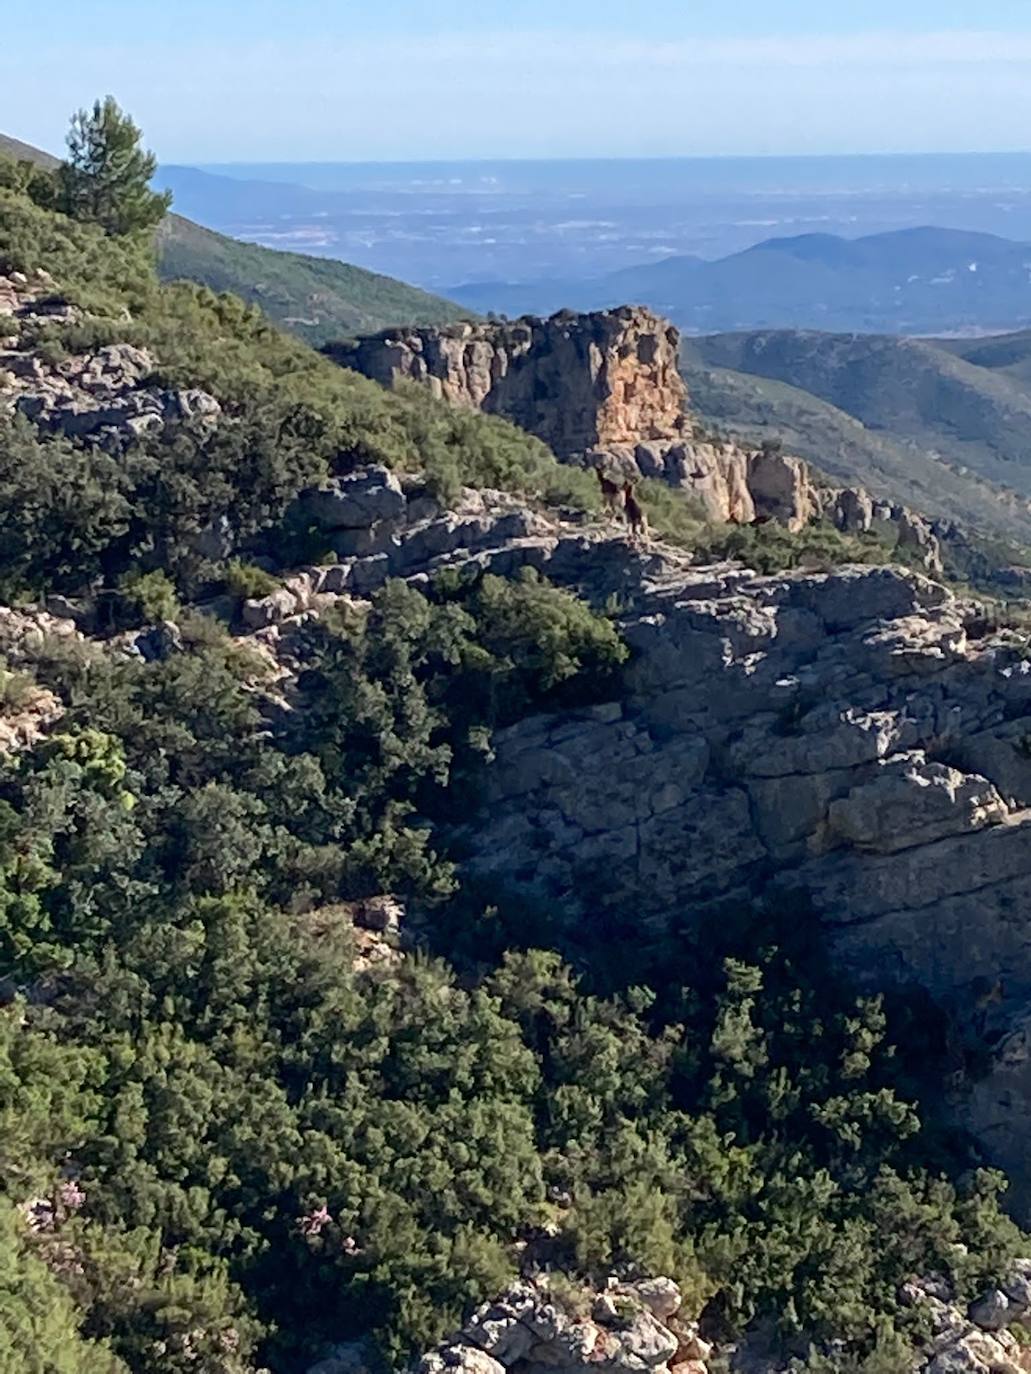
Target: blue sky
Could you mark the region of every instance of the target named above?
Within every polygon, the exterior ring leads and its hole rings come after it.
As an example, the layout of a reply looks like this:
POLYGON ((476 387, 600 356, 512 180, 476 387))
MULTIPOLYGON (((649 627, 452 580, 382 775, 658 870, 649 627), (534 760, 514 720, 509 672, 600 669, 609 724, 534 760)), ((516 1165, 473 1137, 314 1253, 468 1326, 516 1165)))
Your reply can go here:
POLYGON ((110 91, 134 114, 163 161, 350 160, 530 156, 615 156, 1003 150, 1031 148, 1031 0, 650 0, 174 0, 48 0, 47 6, 7 0, 0 65, 0 130, 59 150, 70 110, 110 91))

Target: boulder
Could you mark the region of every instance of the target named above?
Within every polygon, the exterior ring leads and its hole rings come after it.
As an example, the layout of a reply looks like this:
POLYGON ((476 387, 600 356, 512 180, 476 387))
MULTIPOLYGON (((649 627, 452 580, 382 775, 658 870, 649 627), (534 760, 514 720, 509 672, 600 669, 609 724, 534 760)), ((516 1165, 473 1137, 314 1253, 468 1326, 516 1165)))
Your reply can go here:
POLYGON ((774 520, 793 531, 799 530, 819 514, 820 507, 807 465, 802 460, 771 449, 763 449, 749 456, 747 466, 747 483, 757 516, 774 520))
POLYGON ((182 651, 183 647, 182 633, 175 621, 163 620, 157 624, 131 633, 122 640, 125 652, 146 662, 163 661, 171 655, 182 651))
POLYGON ((248 628, 258 630, 279 623, 297 612, 299 608, 297 597, 284 586, 264 597, 245 600, 241 608, 241 618, 248 628))
POLYGON ((334 594, 339 594, 345 591, 350 584, 352 575, 352 565, 348 563, 340 563, 320 568, 320 587, 322 591, 334 594))
POLYGON ((675 1355, 678 1348, 678 1338, 647 1310, 636 1315, 628 1324, 606 1334, 602 1361, 593 1360, 592 1364, 599 1363, 614 1374, 648 1374, 648 1371, 660 1369, 675 1355))
POLYGON ((855 535, 865 533, 871 529, 873 521, 873 501, 869 494, 861 488, 845 488, 836 493, 831 508, 831 517, 834 523, 843 533, 855 535))
POLYGON ((1010 1301, 1012 1311, 1022 1317, 1026 1312, 1031 1311, 1031 1259, 1017 1259, 1012 1265, 999 1286, 1010 1301))
POLYGON ((904 508, 900 508, 895 524, 898 548, 911 554, 925 570, 933 575, 942 574, 943 566, 939 541, 926 520, 904 508))
POLYGON ((400 930, 405 918, 405 907, 402 901, 392 895, 382 894, 362 900, 356 911, 356 919, 359 924, 367 929, 386 934, 397 934, 400 930))
POLYGON ((452 1344, 424 1356, 416 1367, 416 1374, 504 1374, 505 1366, 483 1350, 475 1346, 460 1344, 452 1344))
POLYGON ((633 1285, 631 1291, 644 1305, 653 1316, 661 1321, 675 1315, 680 1309, 682 1298, 678 1285, 669 1277, 656 1277, 643 1280, 633 1285))
POLYGON ((1025 1374, 1021 1364, 1011 1357, 1011 1353, 993 1337, 983 1332, 976 1332, 950 1341, 928 1362, 921 1367, 924 1374, 1025 1374))
POLYGON ((973 1302, 969 1309, 970 1320, 982 1330, 996 1332, 1004 1329, 1021 1309, 1013 1303, 1006 1293, 1000 1289, 992 1289, 973 1302))
POLYGON ((374 465, 332 480, 324 486, 307 489, 298 496, 295 510, 301 519, 327 531, 348 530, 366 530, 380 522, 399 520, 405 512, 406 499, 397 477, 384 466, 374 465))
POLYGON ((216 421, 221 414, 221 405, 215 397, 198 388, 191 388, 164 392, 163 397, 164 418, 169 422, 202 423, 210 424, 216 421))
POLYGON ((847 795, 828 804, 828 828, 832 835, 857 848, 880 853, 890 853, 1003 822, 1009 810, 995 788, 983 777, 965 774, 947 765, 927 762, 921 752, 883 763, 871 780, 852 789, 847 795))

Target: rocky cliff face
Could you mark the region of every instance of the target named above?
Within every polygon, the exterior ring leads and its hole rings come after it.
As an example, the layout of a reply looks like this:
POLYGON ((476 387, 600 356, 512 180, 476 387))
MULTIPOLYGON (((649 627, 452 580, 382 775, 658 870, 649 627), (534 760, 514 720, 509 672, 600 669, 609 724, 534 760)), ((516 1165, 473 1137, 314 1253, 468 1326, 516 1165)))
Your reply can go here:
MULTIPOLYGON (((1031 905, 1031 669, 1023 644, 983 636, 976 608, 922 577, 892 569, 844 568, 832 573, 759 577, 738 567, 680 568, 658 560, 623 572, 634 602, 622 625, 634 653, 624 700, 577 714, 534 718, 499 736, 484 810, 469 827, 474 869, 487 881, 517 887, 582 921, 611 901, 632 904, 646 930, 750 894, 779 892, 784 902, 814 914, 839 958, 873 986, 918 985, 945 1009, 958 1035, 982 1046, 988 1070, 955 1096, 954 1109, 1013 1178, 1015 1205, 1023 1217, 1031 1214, 1031 1179, 1025 1147, 1031 1118, 1031 982, 1027 970, 1028 926, 1023 914, 1031 905)), ((602 590, 614 580, 606 566, 615 549, 583 551, 580 578, 602 590)))
POLYGON ((645 308, 625 307, 616 310, 580 315, 565 311, 548 319, 529 318, 513 323, 460 324, 439 328, 395 330, 359 340, 354 346, 332 345, 326 351, 337 361, 390 387, 405 379, 425 384, 433 394, 453 404, 501 415, 545 441, 559 457, 569 458, 594 449, 645 442, 676 442, 686 429, 686 389, 678 371, 678 331, 645 308))
POLYGON ((252 642, 277 662, 283 699, 290 697, 291 628, 343 597, 362 598, 391 575, 420 580, 445 566, 510 574, 529 566, 601 604, 615 592, 622 600, 621 628, 634 653, 621 700, 580 712, 534 717, 497 736, 483 806, 463 837, 473 870, 490 885, 519 889, 575 922, 613 901, 637 910, 643 927, 661 928, 688 909, 703 912, 735 897, 775 891, 814 910, 828 940, 862 981, 919 985, 946 1010, 960 1037, 972 1037, 988 1055, 989 1071, 955 1097, 955 1112, 979 1133, 990 1156, 1013 1175, 1017 1206, 1031 1215, 1031 1178, 1024 1144, 1031 1121, 1031 981, 1027 971, 1028 928, 1021 911, 1031 906, 1031 668, 1021 636, 989 632, 981 608, 918 574, 884 566, 760 576, 736 564, 694 567, 687 556, 658 546, 641 553, 609 526, 565 524, 501 494, 469 492, 454 510, 443 510, 374 468, 312 495, 340 541, 338 563, 297 571, 275 592, 242 608, 252 642))
POLYGON ((930 524, 903 507, 873 500, 863 489, 831 489, 818 484, 804 460, 768 450, 751 451, 733 443, 715 443, 699 433, 689 413, 687 391, 678 371, 679 333, 674 327, 644 307, 624 307, 590 314, 563 312, 550 318, 389 331, 346 345, 330 345, 326 351, 338 362, 392 388, 402 381, 418 382, 450 404, 499 414, 542 439, 560 458, 634 479, 644 476, 665 482, 697 498, 710 520, 744 525, 771 519, 794 530, 823 517, 847 533, 874 531, 906 547, 930 571, 941 571, 940 547, 930 524))

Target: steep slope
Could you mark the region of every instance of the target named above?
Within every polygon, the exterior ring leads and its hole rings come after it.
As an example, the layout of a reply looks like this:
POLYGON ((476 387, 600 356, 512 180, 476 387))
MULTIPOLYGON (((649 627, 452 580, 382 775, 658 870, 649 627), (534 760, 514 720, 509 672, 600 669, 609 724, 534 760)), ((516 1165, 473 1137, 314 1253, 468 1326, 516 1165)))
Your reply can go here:
MULTIPOLYGON (((270 317, 315 345, 344 335, 378 329, 391 324, 426 324, 450 321, 470 313, 462 307, 391 278, 333 260, 273 250, 235 240, 173 213, 167 217, 158 234, 159 269, 164 280, 187 279, 220 291, 230 291, 260 306, 270 317)), ((0 155, 30 160, 50 169, 57 165, 57 158, 8 136, 0 135, 0 155)))
POLYGON ((30 161, 46 168, 52 168, 58 165, 59 159, 46 152, 0 132, 0 156, 5 156, 17 160, 30 161))
POLYGON ((1004 370, 979 366, 928 341, 883 336, 775 330, 704 337, 692 342, 693 356, 706 366, 761 376, 792 385, 811 393, 894 440, 901 439, 1025 497, 1031 495, 1031 391, 1004 370))
POLYGON ((393 279, 330 259, 274 250, 232 239, 173 213, 158 232, 159 268, 164 280, 188 279, 221 291, 229 291, 260 306, 267 315, 314 345, 351 333, 364 332, 399 323, 426 324, 449 322, 466 314, 462 307, 393 279))
POLYGON ((0 1112, 0 1288, 15 1295, 12 1367, 104 1374, 339 1374, 398 1367, 460 1326, 467 1341, 426 1357, 422 1374, 526 1374, 524 1356, 580 1374, 706 1374, 710 1340, 763 1343, 767 1365, 941 1371, 939 1359, 1016 1348, 1001 1327, 1030 1306, 1017 1285, 1028 1240, 999 1210, 999 1188, 961 1128, 976 1126, 988 1159, 1012 1163, 1025 1201, 1024 918, 1031 860, 1024 645, 992 627, 983 607, 897 566, 806 568, 772 576, 639 537, 596 513, 595 482, 501 419, 447 407, 411 385, 393 393, 321 357, 239 300, 157 280, 141 246, 52 213, 0 189, 0 720, 0 1112), (953 1326, 930 1347, 916 1301, 924 1274, 953 1326), (520 1279, 543 1281, 580 1319, 537 1310, 520 1279), (465 1324, 475 1305, 501 1293, 512 1301, 465 1324), (595 1305, 588 1280, 615 1275, 595 1305))
POLYGON ((969 339, 936 339, 932 341, 939 348, 978 366, 1004 373, 1024 384, 1031 383, 1031 331, 1019 331, 969 339))
MULTIPOLYGON (((682 370, 696 408, 708 426, 758 444, 775 439, 837 481, 858 482, 878 497, 903 502, 930 516, 957 521, 967 528, 1027 545, 1031 540, 1031 516, 1025 500, 947 459, 942 452, 864 422, 856 416, 797 385, 748 372, 706 365, 702 358, 704 340, 689 339, 682 344, 682 370)), ((1009 561, 1020 562, 1023 555, 1017 547, 1009 554, 1009 561)))

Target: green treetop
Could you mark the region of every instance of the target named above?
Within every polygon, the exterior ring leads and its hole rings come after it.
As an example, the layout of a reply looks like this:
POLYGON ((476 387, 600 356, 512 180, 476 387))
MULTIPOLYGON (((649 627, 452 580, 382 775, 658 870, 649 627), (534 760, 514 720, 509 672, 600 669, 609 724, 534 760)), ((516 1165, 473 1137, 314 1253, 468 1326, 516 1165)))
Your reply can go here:
POLYGON ((149 185, 157 166, 155 156, 141 146, 141 132, 131 118, 123 112, 112 96, 95 102, 91 111, 81 110, 73 116, 67 140, 68 156, 57 172, 60 208, 73 218, 98 223, 111 235, 123 235, 155 228, 169 208, 172 194, 152 192, 149 185))

